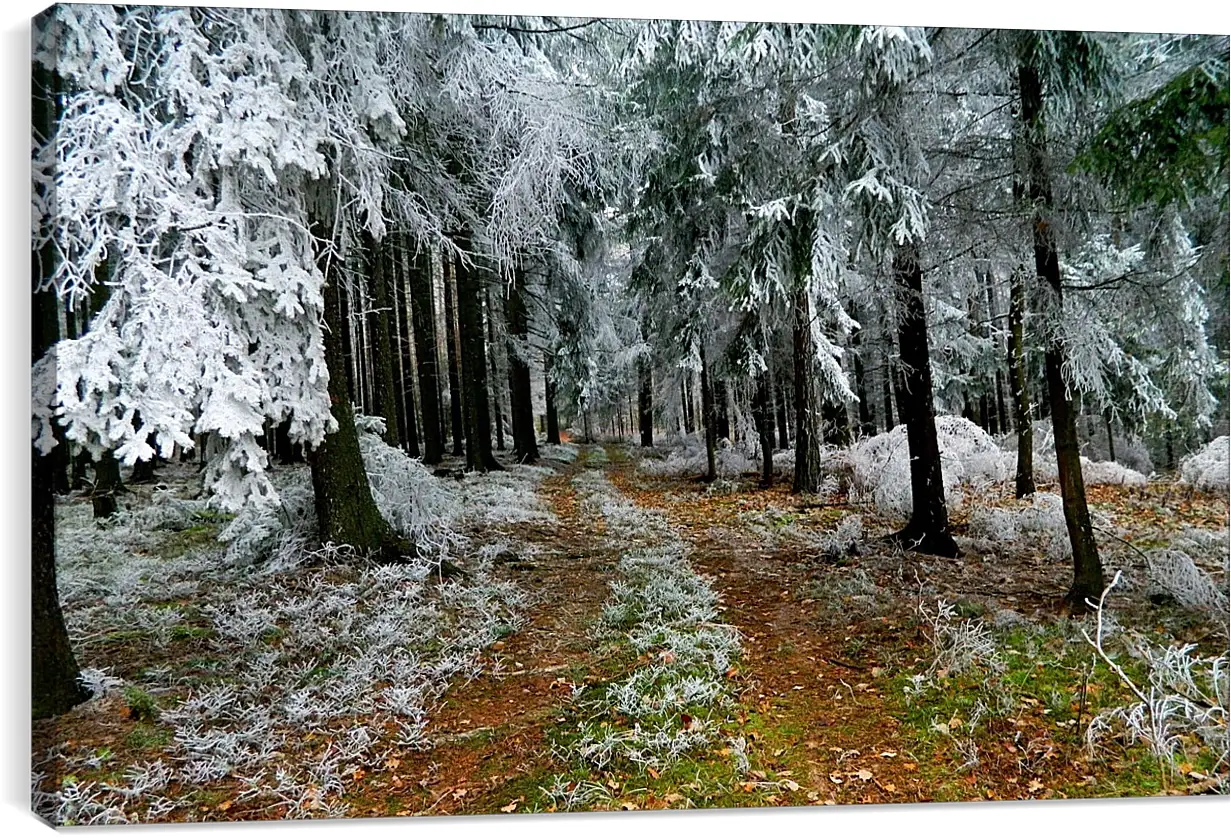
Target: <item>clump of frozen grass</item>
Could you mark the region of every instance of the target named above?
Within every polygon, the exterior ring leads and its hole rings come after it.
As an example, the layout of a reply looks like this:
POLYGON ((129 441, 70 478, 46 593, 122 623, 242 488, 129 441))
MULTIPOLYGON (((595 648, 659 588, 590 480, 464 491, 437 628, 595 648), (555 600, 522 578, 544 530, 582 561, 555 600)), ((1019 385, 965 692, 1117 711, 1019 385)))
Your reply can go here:
POLYGON ((984 669, 996 672, 1003 671, 1004 665, 993 636, 982 620, 968 619, 958 619, 956 607, 942 599, 938 599, 934 611, 922 602, 918 607, 919 616, 929 627, 928 633, 933 653, 933 660, 924 675, 925 679, 940 675, 955 675, 977 669, 984 669))
POLYGON ((874 617, 883 615, 892 609, 896 598, 892 593, 881 586, 863 568, 855 568, 848 571, 836 571, 828 574, 809 590, 809 594, 816 602, 822 617, 829 623, 849 622, 853 617, 874 617))
POLYGON ((716 712, 730 701, 726 677, 741 647, 736 629, 718 622, 718 597, 705 578, 695 573, 687 561, 687 548, 660 514, 638 508, 622 496, 600 472, 588 472, 574 479, 584 508, 605 516, 608 543, 624 548, 618 565, 619 579, 611 584, 611 596, 603 610, 603 625, 649 660, 621 679, 577 698, 590 718, 563 750, 600 770, 616 762, 659 769, 713 743, 717 734, 716 712), (601 724, 593 720, 602 717, 609 719, 601 724), (611 724, 612 716, 623 721, 611 724))
POLYGON ((119 692, 125 683, 124 679, 112 676, 104 670, 91 667, 81 668, 78 678, 80 682, 91 694, 95 698, 119 692))
POLYGON ((1148 484, 1148 479, 1145 475, 1124 466, 1116 462, 1095 462, 1082 457, 1081 464, 1083 479, 1086 485, 1103 485, 1144 486, 1148 484))
POLYGON ((539 467, 520 465, 510 465, 505 472, 466 473, 460 485, 465 520, 478 527, 525 523, 553 523, 558 520, 536 491, 536 487, 550 470, 539 467))
POLYGON ((358 415, 356 419, 360 449, 374 500, 382 516, 394 530, 417 546, 421 554, 443 558, 449 555, 458 545, 457 526, 457 499, 447 483, 434 477, 420 461, 412 458, 399 448, 387 445, 380 436, 384 430, 384 419, 358 415))
MULTIPOLYGON (((899 425, 892 430, 860 441, 850 449, 852 495, 855 499, 871 503, 881 514, 903 520, 909 518, 913 505, 910 488, 909 451, 905 425, 899 425)), ((995 439, 969 420, 953 416, 937 416, 936 422, 946 500, 954 508, 962 505, 965 497, 963 488, 979 491, 1004 481, 1013 472, 1006 470, 1004 455, 995 439)))
POLYGON ((1180 464, 1180 481, 1202 491, 1227 493, 1231 476, 1231 438, 1225 435, 1216 438, 1198 451, 1184 458, 1180 464))
POLYGON ((1182 607, 1201 613, 1216 624, 1225 628, 1230 605, 1225 580, 1222 586, 1218 585, 1210 575, 1198 567, 1188 553, 1177 549, 1157 549, 1146 552, 1149 582, 1157 589, 1173 597, 1182 607))
POLYGON ((569 780, 562 775, 556 775, 549 786, 539 788, 557 810, 570 811, 581 809, 592 809, 597 806, 611 804, 614 800, 610 791, 600 783, 583 780, 569 780))
POLYGON ((1001 543, 1010 543, 1025 540, 1042 546, 1046 555, 1057 560, 1071 555, 1071 544, 1068 537, 1063 510, 1063 502, 1060 496, 1050 492, 1036 492, 1027 499, 1017 502, 1014 506, 994 507, 974 507, 969 514, 969 534, 975 538, 982 538, 1001 543))
POLYGON ((562 443, 558 445, 550 444, 543 444, 539 446, 540 457, 545 460, 554 461, 565 463, 571 463, 575 461, 579 454, 579 447, 573 443, 562 443))
POLYGON ((1130 743, 1141 741, 1147 744, 1153 754, 1181 776, 1187 770, 1180 767, 1192 750, 1205 747, 1214 758, 1214 766, 1208 779, 1213 789, 1221 793, 1228 790, 1228 723, 1231 718, 1231 691, 1228 678, 1229 652, 1212 658, 1196 655, 1196 645, 1160 647, 1140 637, 1137 644, 1147 668, 1148 684, 1140 685, 1133 681, 1104 648, 1106 595, 1121 581, 1118 572, 1099 599, 1095 638, 1083 631, 1084 638, 1138 700, 1134 703, 1104 711, 1095 717, 1087 730, 1087 743, 1092 752, 1113 733, 1118 732, 1130 743))

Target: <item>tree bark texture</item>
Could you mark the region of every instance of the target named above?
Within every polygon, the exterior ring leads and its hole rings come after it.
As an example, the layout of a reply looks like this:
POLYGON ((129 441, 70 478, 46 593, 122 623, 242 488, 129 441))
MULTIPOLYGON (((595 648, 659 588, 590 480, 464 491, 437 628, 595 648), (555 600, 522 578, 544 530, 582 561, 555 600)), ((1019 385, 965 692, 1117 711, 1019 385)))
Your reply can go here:
MULTIPOLYGON (((1082 471, 1076 422, 1077 411, 1063 376, 1064 349, 1053 329, 1045 348, 1045 371, 1054 432, 1059 479, 1066 524, 1073 554, 1074 580, 1065 600, 1075 609, 1084 610, 1099 599, 1103 589, 1103 574, 1088 508, 1082 471)), ((1047 170, 1046 131, 1043 114, 1043 90, 1038 70, 1025 59, 1017 67, 1025 143, 1028 197, 1033 208, 1032 225, 1036 274, 1051 296, 1049 302, 1058 318, 1062 303, 1062 289, 1058 255, 1049 217, 1052 205, 1051 187, 1047 170)))
MULTIPOLYGON (((90 696, 79 680, 79 670, 65 624, 58 594, 55 557, 55 461, 32 446, 31 493, 31 706, 33 718, 38 719, 59 715, 90 696)), ((41 360, 59 339, 58 298, 54 290, 41 288, 54 275, 57 253, 54 243, 50 241, 32 254, 31 364, 41 360)), ((50 72, 36 64, 32 81, 32 125, 35 135, 44 142, 53 142, 57 126, 58 79, 50 72)))
MULTIPOLYGON (((318 253, 318 263, 326 278, 324 289, 325 326, 323 337, 326 363, 329 374, 329 392, 332 415, 339 425, 336 431, 325 436, 321 444, 307 455, 311 470, 319 537, 322 543, 347 544, 361 551, 381 551, 391 539, 390 531, 375 505, 359 447, 347 382, 347 367, 340 338, 347 327, 347 313, 343 311, 338 276, 327 253, 318 253)), ((317 242, 329 240, 330 229, 317 219, 312 225, 312 233, 317 242)))
POLYGON ((898 407, 906 424, 910 459, 912 514, 904 529, 894 535, 894 540, 915 551, 954 558, 960 553, 949 529, 936 426, 926 318, 922 285, 922 273, 917 253, 912 245, 898 247, 893 260, 893 274, 903 300, 898 326, 904 393, 898 407))
POLYGON ((509 289, 505 307, 509 334, 508 358, 510 391, 510 411, 515 455, 519 463, 534 463, 539 459, 539 453, 534 422, 530 365, 523 353, 529 353, 529 315, 525 297, 527 293, 525 273, 519 270, 515 272, 513 284, 509 289))
POLYGON ((391 240, 392 261, 393 269, 390 273, 396 315, 400 377, 401 432, 409 455, 414 458, 421 457, 421 452, 415 377, 415 361, 411 336, 412 331, 411 316, 408 304, 408 289, 407 276, 410 271, 407 253, 396 250, 399 241, 396 237, 391 240))
POLYGON ((444 296, 448 374, 448 382, 450 398, 450 418, 453 444, 452 455, 457 456, 464 454, 463 442, 465 429, 463 397, 461 388, 460 343, 458 324, 456 316, 456 304, 458 259, 446 256, 444 263, 444 296))
MULTIPOLYGON (((467 468, 479 471, 504 470, 493 455, 491 418, 488 394, 487 356, 483 317, 484 284, 477 269, 458 258, 456 275, 458 320, 462 385, 465 389, 465 431, 467 468)), ((468 236, 457 241, 463 251, 469 251, 470 243, 468 236)))
POLYGON ((716 461, 717 421, 714 394, 711 384, 709 368, 704 339, 699 342, 702 409, 702 420, 704 424, 707 468, 705 478, 705 482, 713 482, 716 478, 716 461))
POLYGON ((638 377, 638 416, 641 447, 653 447, 653 437, 653 371, 650 359, 644 356, 637 361, 638 377))
POLYGON ((1033 432, 1028 374, 1026 361, 1024 324, 1026 301, 1026 274, 1023 268, 1014 271, 1011 277, 1008 338, 1009 351, 1008 356, 1009 376, 1017 441, 1015 488, 1016 497, 1020 499, 1033 494, 1036 490, 1033 472, 1033 432))
POLYGON ((430 263, 425 252, 410 255, 408 266, 408 295, 410 304, 420 395, 420 405, 422 417, 423 461, 425 465, 436 465, 441 462, 444 452, 444 437, 441 412, 437 348, 436 316, 430 263))
POLYGON ((792 341, 794 364, 794 407, 795 429, 794 437, 795 467, 792 491, 798 493, 802 492, 813 493, 818 491, 821 479, 816 385, 808 301, 806 289, 800 288, 793 293, 792 341))
POLYGON ((386 430, 383 438, 387 445, 397 448, 401 446, 401 438, 399 434, 393 345, 390 324, 392 309, 389 275, 389 261, 387 251, 387 241, 376 242, 365 232, 369 274, 369 291, 373 305, 368 320, 368 333, 371 344, 370 350, 374 372, 374 399, 377 414, 385 419, 386 430))
POLYGON ((547 444, 561 445, 558 416, 556 402, 556 384, 553 373, 554 361, 554 354, 549 350, 544 356, 546 428, 547 444))

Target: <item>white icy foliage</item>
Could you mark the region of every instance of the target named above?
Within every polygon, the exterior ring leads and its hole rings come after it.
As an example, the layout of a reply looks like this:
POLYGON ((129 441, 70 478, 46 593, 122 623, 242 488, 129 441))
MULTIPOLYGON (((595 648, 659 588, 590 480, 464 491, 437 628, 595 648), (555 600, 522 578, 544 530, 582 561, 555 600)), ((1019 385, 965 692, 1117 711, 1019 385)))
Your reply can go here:
POLYGON ((1182 460, 1180 464, 1180 481, 1203 491, 1227 492, 1231 475, 1231 438, 1225 435, 1214 439, 1200 450, 1182 460))

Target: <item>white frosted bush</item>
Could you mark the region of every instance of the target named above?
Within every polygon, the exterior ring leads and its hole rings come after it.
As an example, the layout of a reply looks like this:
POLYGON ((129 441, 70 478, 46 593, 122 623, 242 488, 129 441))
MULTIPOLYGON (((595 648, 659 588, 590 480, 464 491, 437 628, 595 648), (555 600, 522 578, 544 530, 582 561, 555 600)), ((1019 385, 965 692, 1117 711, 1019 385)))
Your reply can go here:
POLYGON ((969 514, 969 534, 975 538, 982 538, 1001 543, 1010 543, 1024 539, 1041 546, 1050 558, 1059 559, 1071 555, 1071 546, 1064 517, 1062 498, 1057 494, 1046 492, 1037 492, 1013 506, 995 507, 974 507, 969 514))
POLYGON ((1226 623, 1229 604, 1225 581, 1222 586, 1218 585, 1209 574, 1197 567, 1192 558, 1182 550, 1172 549, 1158 549, 1147 552, 1149 581, 1157 588, 1175 598, 1182 606, 1205 614, 1221 625, 1226 623))
POLYGON ((1116 462, 1093 462, 1082 456, 1081 466, 1084 483, 1088 486, 1093 485, 1109 485, 1142 486, 1147 485, 1149 481, 1145 475, 1124 466, 1116 462))
MULTIPOLYGON (((849 451, 853 467, 852 488, 855 498, 869 501, 884 515, 904 520, 908 518, 912 510, 909 449, 905 424, 892 430, 860 441, 849 451)), ((1005 457, 996 440, 972 422, 960 417, 943 415, 935 417, 946 500, 952 509, 963 504, 962 486, 978 490, 1004 480, 1013 473, 1006 468, 1005 457)))
POLYGON ((1231 438, 1224 435, 1213 440, 1197 452, 1186 457, 1180 463, 1180 482, 1204 491, 1227 493, 1229 489, 1229 479, 1231 472, 1231 438))
MULTIPOLYGON (((638 463, 638 469, 645 473, 658 476, 687 477, 704 475, 707 470, 707 458, 704 439, 699 433, 682 437, 669 449, 665 458, 654 456, 642 456, 638 463)), ((757 464, 736 448, 727 444, 720 444, 715 452, 715 469, 718 477, 729 478, 737 477, 746 472, 757 470, 757 464)))

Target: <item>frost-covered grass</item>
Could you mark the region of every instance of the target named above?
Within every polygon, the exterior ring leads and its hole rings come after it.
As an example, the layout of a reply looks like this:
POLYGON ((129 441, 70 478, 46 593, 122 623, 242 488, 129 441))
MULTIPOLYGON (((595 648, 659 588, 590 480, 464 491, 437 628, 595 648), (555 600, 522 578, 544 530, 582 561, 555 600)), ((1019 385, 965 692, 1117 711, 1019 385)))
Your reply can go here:
POLYGON ((480 674, 479 652, 521 625, 527 601, 523 591, 493 574, 495 525, 553 518, 533 492, 547 470, 516 466, 503 475, 469 476, 461 483, 438 479, 364 429, 360 439, 376 502, 394 528, 429 548, 403 565, 377 564, 343 546, 316 547, 308 476, 304 467, 277 470, 282 505, 244 512, 228 524, 202 501, 187 499, 168 489, 155 491, 150 502, 98 526, 87 502, 62 503, 57 509, 58 569, 65 616, 87 682, 97 697, 80 712, 100 714, 106 701, 146 707, 140 760, 100 759, 95 750, 63 743, 35 756, 35 809, 57 824, 114 823, 196 819, 200 795, 222 788, 235 806, 271 817, 335 817, 347 814, 344 797, 357 773, 379 765, 392 749, 431 747, 425 727, 446 688, 480 674), (440 581, 433 569, 444 552, 469 571, 464 580, 440 581), (216 536, 225 524, 226 543, 216 536))
POLYGON ((1231 438, 1221 435, 1195 453, 1183 459, 1180 465, 1180 482, 1204 491, 1227 493, 1231 476, 1231 438))
MULTIPOLYGON (((659 770, 716 742, 721 710, 730 703, 727 674, 741 647, 737 631, 718 621, 718 598, 706 579, 694 572, 687 561, 687 549, 661 514, 641 509, 623 497, 600 471, 586 470, 574 478, 583 511, 605 518, 607 543, 622 550, 610 598, 604 607, 602 621, 605 633, 638 654, 639 665, 622 678, 581 693, 576 701, 586 720, 556 744, 561 755, 601 770, 616 764, 659 770)), ((549 795, 564 804, 562 787, 549 795)))

